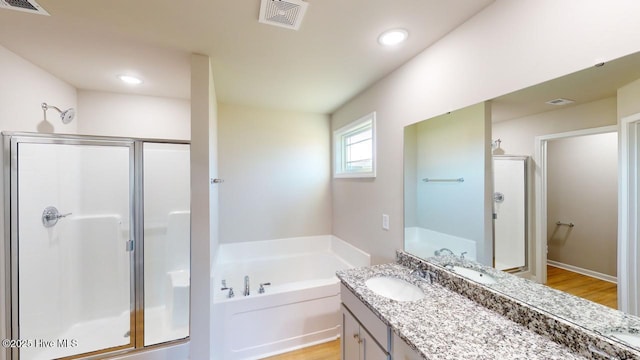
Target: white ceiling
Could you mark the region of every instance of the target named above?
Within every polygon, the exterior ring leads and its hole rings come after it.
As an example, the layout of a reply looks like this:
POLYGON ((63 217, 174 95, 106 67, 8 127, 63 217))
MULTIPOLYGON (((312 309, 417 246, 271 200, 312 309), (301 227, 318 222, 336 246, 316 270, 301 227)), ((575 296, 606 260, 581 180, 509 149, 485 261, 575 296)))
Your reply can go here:
POLYGON ((206 54, 211 57, 218 102, 320 113, 329 113, 413 57, 490 4, 494 0, 308 0, 309 6, 299 32, 258 23, 260 0, 108 0, 37 0, 52 16, 44 16, 0 9, 0 44, 74 86, 83 89, 183 98, 189 98, 190 70, 190 53, 206 54), (384 48, 375 41, 382 31, 401 26, 409 31, 409 41, 394 49, 384 48), (126 87, 115 76, 124 73, 138 74, 145 82, 136 88, 126 87))
POLYGON ((619 88, 640 78, 640 52, 605 63, 602 67, 592 67, 555 79, 496 98, 492 100, 492 121, 497 122, 515 119, 544 112, 578 105, 615 96, 619 88), (551 105, 545 103, 556 98, 564 98, 574 100, 572 104, 563 106, 551 105))

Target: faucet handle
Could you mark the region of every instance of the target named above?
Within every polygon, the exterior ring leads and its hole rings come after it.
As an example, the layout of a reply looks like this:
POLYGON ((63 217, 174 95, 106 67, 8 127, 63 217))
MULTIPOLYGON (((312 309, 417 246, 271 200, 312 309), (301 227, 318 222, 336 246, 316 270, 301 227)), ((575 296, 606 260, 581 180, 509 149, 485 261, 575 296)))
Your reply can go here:
POLYGON ((265 283, 260 283, 258 292, 261 293, 259 294, 265 293, 264 285, 265 286, 271 285, 271 283, 269 282, 265 283))
POLYGON ((233 288, 231 287, 222 287, 221 289, 222 291, 227 290, 229 290, 228 297, 229 298, 233 298, 235 294, 234 295, 233 288))
POLYGON ((222 281, 221 279, 221 284, 222 288, 227 288, 226 280, 224 278, 222 281))

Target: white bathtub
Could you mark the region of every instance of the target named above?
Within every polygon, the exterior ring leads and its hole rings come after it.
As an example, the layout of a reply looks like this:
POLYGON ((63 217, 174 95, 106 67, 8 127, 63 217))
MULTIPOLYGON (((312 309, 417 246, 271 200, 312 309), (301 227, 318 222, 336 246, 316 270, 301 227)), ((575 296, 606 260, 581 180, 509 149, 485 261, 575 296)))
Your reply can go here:
POLYGON ((337 270, 353 267, 367 266, 371 263, 369 255, 333 236, 307 237, 220 245, 213 277, 214 294, 213 307, 213 330, 212 349, 213 359, 256 359, 335 339, 340 335, 340 293, 338 279, 334 276, 337 270), (243 296, 245 274, 250 277, 250 296, 243 296), (228 299, 228 290, 220 290, 223 279, 233 289, 235 296, 228 299), (258 294, 259 283, 271 282, 271 286, 265 286, 265 294, 258 294))
POLYGON ((405 230, 405 236, 404 247, 406 251, 423 258, 426 258, 435 256, 435 251, 444 248, 448 248, 457 255, 464 253, 466 258, 477 261, 477 253, 476 249, 477 245, 475 241, 419 227, 407 227, 405 230))

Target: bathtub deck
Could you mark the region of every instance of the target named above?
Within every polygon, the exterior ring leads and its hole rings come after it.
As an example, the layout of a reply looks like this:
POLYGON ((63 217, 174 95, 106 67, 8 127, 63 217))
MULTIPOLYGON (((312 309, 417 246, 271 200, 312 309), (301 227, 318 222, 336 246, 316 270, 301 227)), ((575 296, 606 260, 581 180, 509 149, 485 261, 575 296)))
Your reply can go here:
POLYGON ((266 358, 263 360, 340 360, 340 339, 339 339, 325 343, 313 346, 287 353, 266 358))

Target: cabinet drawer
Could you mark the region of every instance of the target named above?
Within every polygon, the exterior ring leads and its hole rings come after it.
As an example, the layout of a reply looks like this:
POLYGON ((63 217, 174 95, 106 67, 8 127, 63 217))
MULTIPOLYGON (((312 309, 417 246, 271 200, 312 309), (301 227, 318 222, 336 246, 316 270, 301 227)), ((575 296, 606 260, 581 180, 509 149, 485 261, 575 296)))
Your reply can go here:
POLYGON ((390 351, 390 328, 385 324, 359 299, 347 288, 341 283, 341 296, 342 302, 345 306, 358 320, 362 324, 378 343, 386 352, 390 351))

